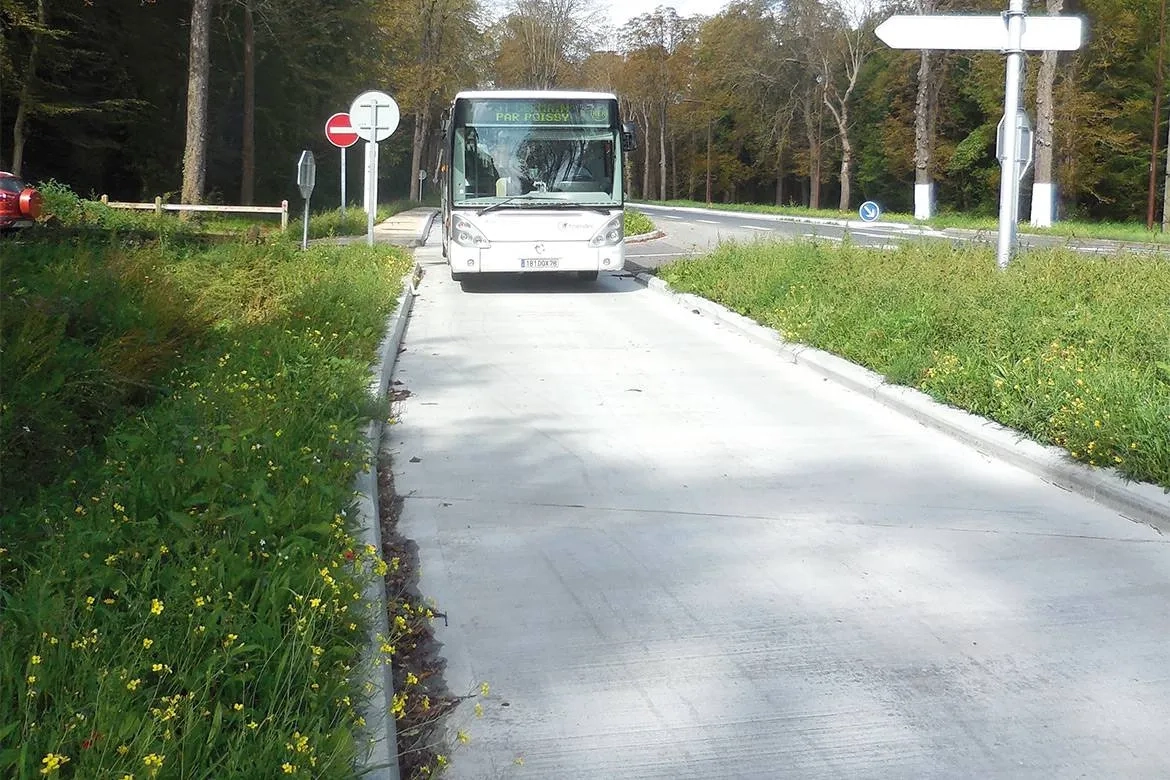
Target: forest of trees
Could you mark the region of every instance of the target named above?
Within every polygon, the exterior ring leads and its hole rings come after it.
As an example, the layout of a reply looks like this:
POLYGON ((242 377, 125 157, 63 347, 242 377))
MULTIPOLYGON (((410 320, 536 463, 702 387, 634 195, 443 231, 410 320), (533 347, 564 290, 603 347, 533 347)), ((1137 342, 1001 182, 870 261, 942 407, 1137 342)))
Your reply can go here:
MULTIPOLYGON (((682 17, 666 4, 613 30, 600 0, 506 0, 502 5, 460 0, 0 0, 0 167, 35 181, 57 180, 83 195, 232 203, 298 201, 294 166, 302 149, 313 149, 318 161, 317 205, 337 200, 338 151, 324 141, 323 122, 368 88, 393 94, 403 111, 399 130, 382 146, 382 194, 418 196, 418 170, 434 171, 439 114, 457 90, 476 87, 590 88, 616 91, 639 130, 640 146, 630 157, 631 196, 850 208, 872 198, 890 210, 911 211, 915 184, 933 184, 939 210, 993 214, 999 197, 994 133, 1003 108, 1003 57, 996 53, 896 51, 877 41, 872 29, 892 13, 999 13, 1007 0, 897 0, 868 8, 840 0, 735 0, 710 16, 682 17)), ((1086 18, 1087 40, 1081 51, 1027 57, 1025 103, 1037 121, 1036 180, 1055 183, 1059 216, 1146 222, 1152 181, 1159 221, 1162 215, 1170 59, 1165 0, 1031 0, 1029 14, 1077 14, 1086 18)), ((349 169, 360 180, 360 153, 355 147, 349 169)), ((1021 214, 1027 218, 1031 186, 1025 186, 1021 214)))

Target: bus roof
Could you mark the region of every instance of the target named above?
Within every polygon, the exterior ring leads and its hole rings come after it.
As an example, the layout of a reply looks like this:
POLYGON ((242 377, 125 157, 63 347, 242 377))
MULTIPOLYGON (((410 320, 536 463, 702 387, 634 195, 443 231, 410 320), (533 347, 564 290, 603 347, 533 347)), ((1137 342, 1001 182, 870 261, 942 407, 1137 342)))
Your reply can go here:
POLYGON ((563 90, 472 90, 459 92, 454 100, 467 99, 479 99, 488 98, 501 99, 516 98, 521 99, 530 98, 553 99, 579 99, 586 100, 617 99, 615 94, 606 92, 563 90))

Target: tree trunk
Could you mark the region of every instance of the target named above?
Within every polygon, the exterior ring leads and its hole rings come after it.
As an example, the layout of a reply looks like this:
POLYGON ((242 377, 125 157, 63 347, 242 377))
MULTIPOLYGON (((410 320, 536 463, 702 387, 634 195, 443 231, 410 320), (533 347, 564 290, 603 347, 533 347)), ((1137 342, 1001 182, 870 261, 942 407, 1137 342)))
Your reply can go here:
POLYGON ((38 29, 33 35, 27 60, 13 128, 13 160, 11 173, 19 177, 22 172, 24 148, 27 140, 25 132, 32 98, 32 83, 35 77, 40 45, 41 31, 47 27, 47 11, 45 0, 38 0, 37 9, 38 29))
POLYGON ((819 137, 812 137, 810 141, 809 203, 809 209, 819 209, 820 205, 821 154, 821 142, 819 137))
POLYGON ((207 133, 207 111, 209 84, 209 73, 210 19, 213 0, 192 0, 187 106, 186 142, 183 160, 183 177, 181 195, 181 203, 196 204, 201 202, 205 184, 207 133))
POLYGON ((784 143, 783 140, 777 146, 777 151, 775 167, 776 174, 775 191, 775 205, 779 206, 783 206, 784 190, 784 143))
POLYGON ((1168 121, 1167 137, 1166 142, 1166 163, 1164 167, 1165 173, 1163 191, 1163 207, 1161 225, 1162 232, 1166 232, 1170 231, 1170 121, 1168 121))
POLYGON ((640 109, 644 125, 647 129, 646 138, 647 140, 643 156, 643 162, 641 195, 644 199, 651 197, 650 183, 651 137, 649 132, 650 128, 649 111, 647 107, 643 105, 640 109))
POLYGON ((666 174, 667 166, 666 139, 666 105, 664 100, 662 107, 659 131, 660 154, 659 167, 659 184, 660 200, 667 201, 667 178, 666 174))
POLYGON ((812 209, 818 209, 820 205, 821 151, 822 137, 820 103, 811 91, 804 96, 804 116, 806 136, 808 144, 808 207, 812 209))
POLYGON ((839 210, 846 211, 850 209, 851 187, 852 147, 847 133, 842 132, 841 138, 842 148, 842 155, 840 169, 840 189, 839 210))
MULTIPOLYGON (((1158 146, 1160 139, 1161 107, 1161 101, 1163 93, 1166 31, 1167 0, 1162 0, 1160 11, 1160 21, 1157 66, 1155 77, 1155 97, 1153 111, 1153 127, 1151 143, 1151 156, 1148 195, 1147 229, 1153 230, 1155 221, 1156 184, 1158 161, 1158 146)), ((1168 157, 1168 166, 1170 166, 1170 157, 1168 157)))
POLYGON ((915 118, 915 170, 914 215, 916 219, 929 219, 934 216, 934 186, 932 175, 934 138, 933 133, 933 114, 936 108, 931 98, 933 94, 937 94, 932 88, 932 51, 924 50, 920 53, 915 118))
POLYGON ((254 200, 255 162, 255 44, 253 10, 253 0, 244 0, 243 45, 243 95, 242 160, 241 205, 252 205, 254 200))
MULTIPOLYGON (((1053 154, 1054 132, 1054 88, 1058 53, 1054 51, 1045 51, 1042 56, 1037 83, 1037 119, 1034 138, 1034 167, 1030 221, 1032 225, 1046 227, 1051 226, 1054 216, 1053 154)), ((1063 9, 1064 0, 1047 0, 1048 15, 1058 15, 1063 9)))
POLYGON ((672 135, 671 142, 671 194, 672 198, 677 200, 678 196, 677 152, 677 139, 672 135))
POLYGON ((426 111, 421 108, 414 113, 414 130, 412 144, 412 154, 411 175, 409 199, 416 202, 420 200, 420 182, 418 176, 424 151, 426 136, 426 111))

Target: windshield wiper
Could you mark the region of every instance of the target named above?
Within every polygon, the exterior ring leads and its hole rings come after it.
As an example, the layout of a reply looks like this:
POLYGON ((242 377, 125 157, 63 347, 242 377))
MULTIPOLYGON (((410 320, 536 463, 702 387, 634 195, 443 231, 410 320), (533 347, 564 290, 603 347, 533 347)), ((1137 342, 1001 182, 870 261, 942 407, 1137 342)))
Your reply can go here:
POLYGON ((522 195, 512 196, 479 210, 476 214, 481 216, 515 201, 526 201, 531 202, 536 201, 539 206, 556 208, 588 210, 607 215, 612 208, 596 204, 587 204, 558 197, 546 195, 536 195, 532 193, 522 195))
MULTIPOLYGON (((500 208, 510 203, 517 201, 532 201, 549 197, 545 195, 537 195, 533 193, 527 193, 522 195, 517 195, 508 197, 503 200, 488 206, 478 211, 476 215, 482 215, 500 208)), ((554 197, 553 200, 560 200, 554 197)))

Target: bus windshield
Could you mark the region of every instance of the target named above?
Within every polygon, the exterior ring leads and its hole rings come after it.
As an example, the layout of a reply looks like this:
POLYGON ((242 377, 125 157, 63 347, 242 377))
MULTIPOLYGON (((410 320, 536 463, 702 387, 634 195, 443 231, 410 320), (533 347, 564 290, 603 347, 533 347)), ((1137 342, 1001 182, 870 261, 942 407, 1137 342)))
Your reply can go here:
POLYGON ((622 201, 621 176, 616 167, 621 156, 615 153, 620 140, 616 130, 601 127, 465 125, 454 129, 451 186, 453 204, 511 207, 523 207, 533 201, 546 206, 561 201, 570 204, 619 206, 622 201))

